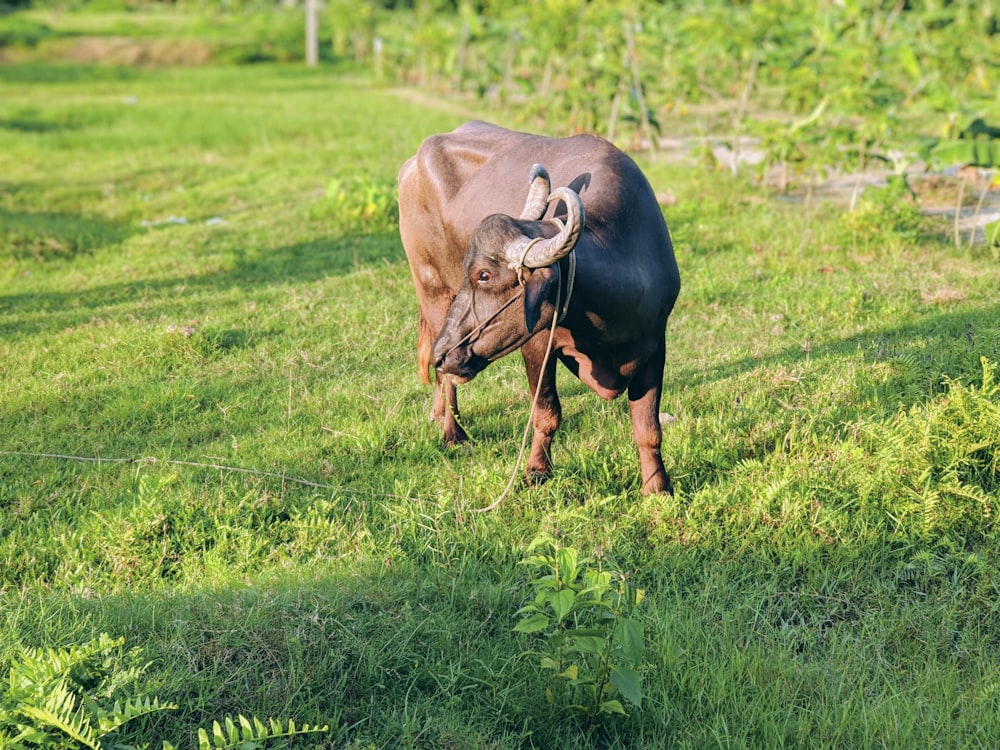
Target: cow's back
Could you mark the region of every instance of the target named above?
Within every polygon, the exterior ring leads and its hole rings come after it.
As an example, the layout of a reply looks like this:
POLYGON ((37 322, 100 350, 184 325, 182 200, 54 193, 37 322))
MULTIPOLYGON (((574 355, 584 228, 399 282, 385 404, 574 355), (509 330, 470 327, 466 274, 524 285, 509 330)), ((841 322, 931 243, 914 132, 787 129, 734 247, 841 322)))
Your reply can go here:
POLYGON ((419 245, 432 241, 449 245, 439 251, 447 256, 462 259, 474 228, 486 217, 494 213, 518 215, 527 191, 532 149, 531 142, 552 140, 507 130, 484 122, 472 121, 449 133, 434 135, 425 139, 414 156, 402 166, 399 177, 400 223, 405 248, 410 234, 419 245), (522 154, 526 166, 515 174, 501 164, 514 154, 522 154))
POLYGON ((463 280, 463 261, 473 230, 491 213, 520 216, 528 190, 531 165, 541 162, 548 170, 553 186, 569 186, 581 196, 587 215, 587 231, 577 250, 596 266, 604 266, 618 277, 631 276, 630 282, 647 297, 657 288, 679 286, 670 239, 652 188, 633 160, 605 139, 592 135, 552 138, 513 131, 475 120, 451 132, 428 137, 399 173, 400 234, 411 266, 422 314, 427 315, 432 331, 440 330, 446 310, 463 280))

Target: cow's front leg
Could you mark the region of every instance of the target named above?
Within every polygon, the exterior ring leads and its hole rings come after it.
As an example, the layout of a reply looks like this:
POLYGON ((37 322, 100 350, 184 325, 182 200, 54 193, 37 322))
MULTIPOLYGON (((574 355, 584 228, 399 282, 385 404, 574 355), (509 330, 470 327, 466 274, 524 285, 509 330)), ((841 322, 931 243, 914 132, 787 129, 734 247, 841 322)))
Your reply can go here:
POLYGON ((673 493, 672 484, 663 464, 661 453, 662 433, 659 414, 665 356, 665 346, 661 344, 657 351, 637 371, 628 388, 628 394, 634 440, 638 448, 643 494, 662 493, 673 493))
POLYGON ((529 385, 530 395, 533 400, 541 378, 541 386, 533 416, 533 436, 531 450, 525 469, 526 480, 531 484, 546 480, 552 475, 550 454, 552 439, 561 422, 561 407, 556 389, 556 378, 555 373, 557 358, 554 352, 550 354, 543 372, 542 364, 548 344, 549 335, 545 333, 532 338, 521 349, 525 364, 529 385))
POLYGON ((452 378, 437 372, 436 379, 437 384, 432 412, 432 417, 441 423, 443 428, 443 437, 445 444, 451 446, 465 441, 469 438, 459 422, 459 413, 457 399, 457 388, 452 378))

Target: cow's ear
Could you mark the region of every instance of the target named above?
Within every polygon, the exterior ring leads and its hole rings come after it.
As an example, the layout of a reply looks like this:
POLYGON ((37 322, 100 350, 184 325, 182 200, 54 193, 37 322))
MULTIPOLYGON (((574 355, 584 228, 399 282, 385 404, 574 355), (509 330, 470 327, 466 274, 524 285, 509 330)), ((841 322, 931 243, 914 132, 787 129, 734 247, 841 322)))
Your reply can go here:
POLYGON ((533 270, 525 285, 525 321, 528 332, 532 334, 540 319, 542 304, 551 296, 555 284, 556 288, 560 282, 560 270, 558 264, 556 265, 533 270))

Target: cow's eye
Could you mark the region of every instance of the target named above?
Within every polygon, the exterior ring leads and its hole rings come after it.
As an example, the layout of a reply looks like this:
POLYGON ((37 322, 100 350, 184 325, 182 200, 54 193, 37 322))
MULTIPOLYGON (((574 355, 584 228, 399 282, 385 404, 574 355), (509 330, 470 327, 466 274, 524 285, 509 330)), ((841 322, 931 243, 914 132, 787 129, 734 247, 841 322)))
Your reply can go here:
POLYGON ((489 271, 485 270, 479 270, 477 277, 477 281, 481 284, 488 283, 492 279, 492 275, 489 271))

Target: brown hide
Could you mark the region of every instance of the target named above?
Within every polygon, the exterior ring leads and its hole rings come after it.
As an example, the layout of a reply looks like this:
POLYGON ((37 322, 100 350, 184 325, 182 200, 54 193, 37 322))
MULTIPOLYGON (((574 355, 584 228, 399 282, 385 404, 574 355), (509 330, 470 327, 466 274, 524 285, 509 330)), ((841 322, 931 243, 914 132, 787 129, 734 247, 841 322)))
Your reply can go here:
POLYGON ((399 174, 400 233, 413 275, 420 311, 418 359, 422 377, 427 380, 433 364, 440 387, 435 398, 434 415, 444 421, 445 440, 453 443, 466 437, 456 420, 455 382, 464 382, 496 358, 520 347, 532 391, 542 379, 539 404, 534 417, 534 440, 527 470, 530 477, 550 474, 550 442, 561 417, 554 370, 556 358, 605 399, 628 392, 645 493, 672 489, 660 457, 659 399, 662 387, 666 321, 679 291, 680 281, 669 235, 650 185, 631 159, 605 140, 587 135, 556 139, 514 132, 481 122, 470 122, 450 133, 428 137, 399 174), (556 329, 553 359, 541 372, 549 324, 555 314, 555 294, 565 292, 566 261, 518 275, 507 267, 503 250, 508 243, 555 235, 559 227, 550 217, 566 212, 562 202, 552 204, 545 220, 521 219, 533 163, 546 167, 554 187, 567 186, 580 195, 586 216, 583 230, 575 246, 576 276, 568 312, 556 329), (534 319, 518 296, 537 299, 538 315, 534 319), (496 315, 486 330, 472 331, 475 322, 496 315), (526 321, 537 322, 529 332, 526 321))

